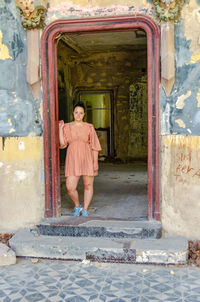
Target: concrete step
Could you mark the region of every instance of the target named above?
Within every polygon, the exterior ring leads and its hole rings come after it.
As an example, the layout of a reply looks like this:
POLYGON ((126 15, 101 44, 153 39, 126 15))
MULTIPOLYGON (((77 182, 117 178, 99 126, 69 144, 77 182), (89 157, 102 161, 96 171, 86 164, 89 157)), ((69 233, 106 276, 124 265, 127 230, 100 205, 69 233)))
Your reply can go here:
POLYGON ((86 260, 101 262, 137 263, 148 264, 186 264, 188 255, 188 244, 186 238, 179 237, 156 239, 136 239, 124 238, 80 237, 52 236, 40 235, 29 230, 20 230, 13 236, 9 242, 10 247, 14 250, 17 256, 43 258, 69 260, 81 261, 86 260))
POLYGON ((47 219, 42 223, 37 226, 38 230, 41 235, 60 236, 85 237, 91 237, 124 238, 160 238, 162 233, 161 229, 161 223, 157 221, 138 221, 112 220, 108 220, 100 218, 84 217, 79 217, 65 216, 57 219, 53 218, 47 219))

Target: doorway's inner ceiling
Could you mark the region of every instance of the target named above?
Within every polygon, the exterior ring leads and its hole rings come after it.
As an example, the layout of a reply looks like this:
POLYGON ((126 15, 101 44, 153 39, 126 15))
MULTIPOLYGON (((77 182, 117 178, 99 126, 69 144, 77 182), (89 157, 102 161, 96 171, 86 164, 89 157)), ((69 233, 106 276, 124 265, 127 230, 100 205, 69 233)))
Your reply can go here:
POLYGON ((89 54, 103 52, 118 51, 122 51, 141 50, 146 49, 147 42, 146 33, 138 28, 137 30, 114 32, 89 33, 83 34, 62 34, 62 41, 66 43, 68 47, 69 47, 73 50, 78 54, 89 54))

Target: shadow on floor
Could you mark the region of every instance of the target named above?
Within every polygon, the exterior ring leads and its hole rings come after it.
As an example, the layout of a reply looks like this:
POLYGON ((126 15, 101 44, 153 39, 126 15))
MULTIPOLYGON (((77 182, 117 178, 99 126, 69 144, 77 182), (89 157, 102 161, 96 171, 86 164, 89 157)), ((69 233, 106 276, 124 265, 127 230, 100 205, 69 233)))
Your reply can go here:
MULTIPOLYGON (((94 195, 89 210, 89 215, 94 217, 111 218, 117 218, 131 220, 147 220, 147 167, 146 163, 138 162, 136 163, 121 164, 117 163, 100 163, 99 174, 95 179, 94 186, 94 195)), ((62 215, 72 215, 72 211, 74 206, 67 194, 65 185, 64 166, 61 166, 61 185, 62 215)), ((78 187, 79 195, 81 204, 83 205, 83 189, 82 180, 80 180, 78 187)))

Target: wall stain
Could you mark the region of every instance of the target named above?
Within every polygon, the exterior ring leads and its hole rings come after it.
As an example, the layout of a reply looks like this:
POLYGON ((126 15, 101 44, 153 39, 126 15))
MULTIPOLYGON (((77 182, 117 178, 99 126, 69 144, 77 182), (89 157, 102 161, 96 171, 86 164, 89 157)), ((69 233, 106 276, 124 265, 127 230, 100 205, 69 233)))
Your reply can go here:
POLYGON ((12 42, 11 43, 12 54, 14 59, 16 59, 20 53, 22 53, 24 49, 24 45, 19 35, 20 34, 14 33, 12 42))
POLYGON ((2 137, 2 148, 3 152, 5 148, 5 143, 6 137, 2 137))

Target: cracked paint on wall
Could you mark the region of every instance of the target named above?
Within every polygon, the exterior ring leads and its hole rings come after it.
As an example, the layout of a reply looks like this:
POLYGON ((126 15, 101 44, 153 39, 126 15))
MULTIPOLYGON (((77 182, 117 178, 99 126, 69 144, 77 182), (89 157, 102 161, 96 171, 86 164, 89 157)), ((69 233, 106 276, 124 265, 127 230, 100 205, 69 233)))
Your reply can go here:
POLYGON ((185 23, 183 19, 175 24, 175 62, 176 70, 174 87, 168 98, 162 89, 160 92, 160 102, 162 110, 161 134, 166 134, 173 133, 187 135, 198 136, 200 132, 200 110, 198 106, 198 92, 200 88, 200 62, 198 62, 198 56, 194 55, 191 50, 191 40, 187 40, 185 33, 185 23))
POLYGON ((50 6, 48 10, 47 19, 47 24, 54 21, 54 20, 61 19, 76 17, 101 16, 120 15, 131 14, 139 14, 143 13, 152 17, 153 18, 154 17, 152 3, 147 3, 146 2, 144 6, 144 1, 139 1, 133 5, 112 5, 110 0, 110 5, 105 5, 105 7, 100 6, 98 5, 94 5, 94 6, 90 4, 85 5, 75 4, 71 1, 66 1, 68 2, 62 2, 58 4, 55 6, 50 6))
POLYGON ((200 35, 199 26, 200 28, 200 7, 196 0, 192 0, 188 1, 184 6, 182 12, 182 16, 184 16, 184 35, 189 42, 190 40, 190 50, 193 54, 198 53, 200 52, 200 45, 198 41, 199 41, 200 35))
POLYGON ((34 100, 29 88, 26 77, 27 51, 27 47, 26 32, 21 25, 20 14, 14 2, 6 3, 4 1, 0 1, 0 68, 2 76, 0 78, 0 135, 5 137, 8 136, 25 136, 30 134, 28 133, 35 133, 36 137, 42 135, 43 131, 43 121, 40 113, 41 109, 40 109, 42 101, 42 93, 40 93, 38 99, 34 100))

